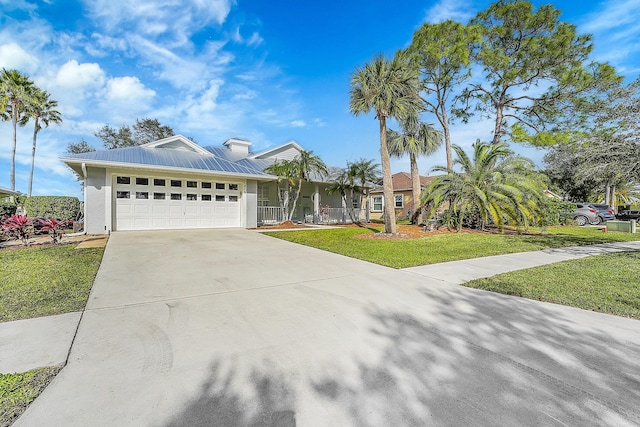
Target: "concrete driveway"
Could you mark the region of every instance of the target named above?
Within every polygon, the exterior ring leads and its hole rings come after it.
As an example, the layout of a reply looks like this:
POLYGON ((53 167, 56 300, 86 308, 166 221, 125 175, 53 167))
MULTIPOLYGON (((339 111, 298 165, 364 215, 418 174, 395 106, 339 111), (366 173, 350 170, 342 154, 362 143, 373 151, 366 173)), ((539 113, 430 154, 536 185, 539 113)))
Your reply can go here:
POLYGON ((297 245, 244 230, 113 233, 70 355, 69 363, 15 425, 20 426, 262 426, 584 425, 640 425, 640 325, 637 321, 459 287, 432 272, 429 277, 412 270, 395 270, 297 245))

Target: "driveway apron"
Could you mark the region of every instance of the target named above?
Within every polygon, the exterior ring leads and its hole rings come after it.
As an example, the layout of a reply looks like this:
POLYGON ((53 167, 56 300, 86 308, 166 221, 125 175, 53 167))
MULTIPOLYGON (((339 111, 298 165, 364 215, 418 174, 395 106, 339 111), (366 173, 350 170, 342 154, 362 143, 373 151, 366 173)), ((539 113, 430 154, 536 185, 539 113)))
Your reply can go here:
POLYGON ((595 425, 640 425, 640 325, 638 321, 470 289, 411 270, 396 270, 290 243, 245 230, 208 230, 204 231, 119 232, 111 236, 67 365, 15 425, 23 426, 249 426, 595 425))

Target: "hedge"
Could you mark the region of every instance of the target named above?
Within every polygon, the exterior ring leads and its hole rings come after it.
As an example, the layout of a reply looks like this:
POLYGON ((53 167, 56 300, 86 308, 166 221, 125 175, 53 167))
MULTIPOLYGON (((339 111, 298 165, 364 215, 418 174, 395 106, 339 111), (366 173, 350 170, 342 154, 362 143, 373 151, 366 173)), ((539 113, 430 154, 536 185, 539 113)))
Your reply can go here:
POLYGON ((74 221, 76 220, 80 207, 79 199, 75 197, 61 196, 33 196, 26 199, 23 206, 28 216, 34 218, 52 218, 57 220, 74 221))
POLYGON ((15 202, 0 200, 0 219, 15 214, 17 209, 17 206, 15 202))

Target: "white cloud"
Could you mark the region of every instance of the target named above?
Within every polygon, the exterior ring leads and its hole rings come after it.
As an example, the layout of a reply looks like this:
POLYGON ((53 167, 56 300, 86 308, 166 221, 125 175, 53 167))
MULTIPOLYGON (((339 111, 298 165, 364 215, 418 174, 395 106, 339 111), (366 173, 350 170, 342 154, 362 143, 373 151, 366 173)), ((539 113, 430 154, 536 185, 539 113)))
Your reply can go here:
POLYGON ((438 23, 449 19, 461 22, 465 22, 475 15, 472 6, 468 0, 440 0, 428 9, 427 9, 425 17, 425 22, 432 23, 438 23))
POLYGON ((305 127, 306 125, 306 123, 302 120, 294 120, 289 123, 290 126, 295 128, 296 127, 305 127))
POLYGON ((55 77, 55 81, 58 86, 66 90, 83 91, 90 89, 96 89, 104 85, 105 77, 105 73, 97 63, 79 63, 75 60, 70 60, 61 66, 55 77))
POLYGON ((108 101, 113 102, 113 101, 118 102, 125 101, 129 103, 140 103, 147 104, 156 94, 156 92, 145 87, 137 77, 126 76, 124 77, 118 77, 110 79, 107 83, 105 96, 108 101))
POLYGON ((38 60, 33 56, 20 47, 16 42, 0 45, 0 68, 12 69, 16 69, 22 72, 31 73, 37 69, 38 64, 38 60))

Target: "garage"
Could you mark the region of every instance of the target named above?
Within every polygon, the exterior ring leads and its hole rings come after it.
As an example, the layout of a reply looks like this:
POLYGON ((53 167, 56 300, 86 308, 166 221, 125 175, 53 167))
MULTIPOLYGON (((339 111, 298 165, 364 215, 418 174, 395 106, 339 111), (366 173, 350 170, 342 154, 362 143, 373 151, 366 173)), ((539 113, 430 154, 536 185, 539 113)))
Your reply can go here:
POLYGON ((239 227, 242 225, 241 214, 241 182, 212 178, 199 179, 174 176, 133 175, 129 174, 114 174, 113 179, 113 229, 121 231, 130 230, 150 230, 239 227))

